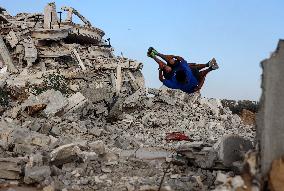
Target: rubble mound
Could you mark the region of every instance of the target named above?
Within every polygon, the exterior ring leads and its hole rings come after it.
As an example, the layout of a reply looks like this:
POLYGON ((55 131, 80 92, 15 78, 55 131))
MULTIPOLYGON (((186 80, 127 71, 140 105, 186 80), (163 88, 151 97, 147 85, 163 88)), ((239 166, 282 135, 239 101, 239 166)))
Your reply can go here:
POLYGON ((142 64, 137 61, 114 56, 112 47, 103 40, 104 31, 96 28, 74 8, 62 7, 62 11, 67 11, 67 19, 63 21, 57 17, 55 4, 51 3, 45 7, 44 14, 32 14, 22 13, 11 17, 4 8, 0 10, 0 19, 2 23, 0 43, 1 52, 0 95, 0 182, 7 185, 36 185, 44 190, 156 190, 194 190, 214 190, 218 171, 237 173, 240 169, 238 165, 244 157, 244 153, 253 148, 252 142, 255 136, 254 127, 243 124, 239 116, 234 114, 217 99, 202 98, 199 94, 186 94, 178 90, 145 89, 143 76, 141 72, 142 64), (178 132, 188 137, 187 141, 170 140, 165 138, 172 132, 178 132), (72 17, 73 13, 83 21, 83 25, 73 24, 72 17), (231 145, 235 149, 230 151, 227 145, 231 145))

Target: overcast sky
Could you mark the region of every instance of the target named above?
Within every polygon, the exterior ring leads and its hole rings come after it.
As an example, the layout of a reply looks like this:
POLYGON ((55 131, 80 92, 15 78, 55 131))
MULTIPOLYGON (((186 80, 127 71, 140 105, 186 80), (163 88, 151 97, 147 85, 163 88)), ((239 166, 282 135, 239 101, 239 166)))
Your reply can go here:
MULTIPOLYGON (((180 55, 190 62, 205 63, 215 56, 220 66, 220 70, 209 73, 202 91, 202 95, 207 97, 258 100, 260 96, 260 81, 261 69, 259 63, 270 55, 275 49, 279 39, 284 37, 283 12, 284 0, 159 0, 142 0, 138 1, 130 0, 56 0, 57 9, 64 5, 72 6, 91 21, 94 26, 103 29, 106 34, 105 38, 111 38, 111 43, 117 55, 122 52, 125 57, 136 59, 144 63, 143 73, 148 87, 160 87, 161 83, 158 79, 157 65, 145 55, 148 47, 152 46, 163 53, 180 55)), ((9 13, 13 15, 19 12, 43 12, 44 5, 51 1, 41 0, 0 0, 0 6, 5 7, 9 13)))

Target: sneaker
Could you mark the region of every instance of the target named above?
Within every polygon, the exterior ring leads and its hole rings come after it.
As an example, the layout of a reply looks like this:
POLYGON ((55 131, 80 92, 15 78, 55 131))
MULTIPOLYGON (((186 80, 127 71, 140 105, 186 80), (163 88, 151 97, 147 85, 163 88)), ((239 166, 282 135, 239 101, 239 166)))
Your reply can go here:
POLYGON ((147 55, 148 57, 153 58, 155 57, 155 54, 153 52, 149 52, 148 50, 147 55))
POLYGON ((218 69, 219 67, 217 63, 215 58, 213 58, 213 59, 209 61, 209 67, 214 70, 218 69))
POLYGON ((155 55, 154 56, 158 54, 158 53, 153 47, 149 47, 147 54, 148 55, 153 55, 151 56, 155 55))

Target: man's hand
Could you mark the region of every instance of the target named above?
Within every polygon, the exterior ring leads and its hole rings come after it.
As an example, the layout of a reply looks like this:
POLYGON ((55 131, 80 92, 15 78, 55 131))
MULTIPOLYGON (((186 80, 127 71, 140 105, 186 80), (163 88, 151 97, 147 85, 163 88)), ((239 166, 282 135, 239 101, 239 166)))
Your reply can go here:
POLYGON ((163 73, 161 68, 158 68, 159 72, 159 79, 162 83, 164 80, 163 73))

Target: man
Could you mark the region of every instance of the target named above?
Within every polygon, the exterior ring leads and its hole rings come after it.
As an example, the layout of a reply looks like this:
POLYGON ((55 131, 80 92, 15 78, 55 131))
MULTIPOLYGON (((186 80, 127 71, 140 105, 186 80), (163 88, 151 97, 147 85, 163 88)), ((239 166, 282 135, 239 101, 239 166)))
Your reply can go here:
POLYGON ((169 55, 165 55, 158 52, 154 48, 150 47, 148 50, 147 55, 152 58, 158 63, 159 67, 159 78, 162 83, 169 88, 175 89, 179 89, 187 93, 193 93, 200 90, 204 83, 206 75, 211 71, 219 68, 215 58, 211 60, 206 64, 187 63, 183 58, 179 56, 169 55), (158 58, 159 57, 166 61, 166 64, 158 58))

